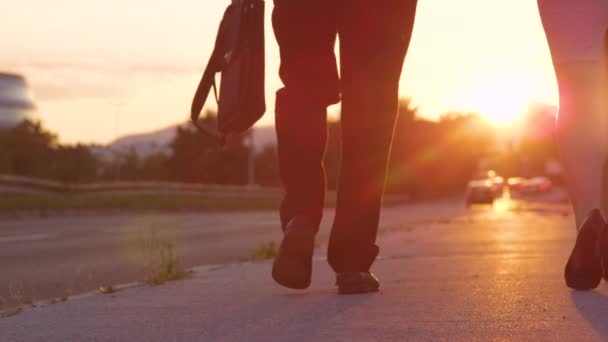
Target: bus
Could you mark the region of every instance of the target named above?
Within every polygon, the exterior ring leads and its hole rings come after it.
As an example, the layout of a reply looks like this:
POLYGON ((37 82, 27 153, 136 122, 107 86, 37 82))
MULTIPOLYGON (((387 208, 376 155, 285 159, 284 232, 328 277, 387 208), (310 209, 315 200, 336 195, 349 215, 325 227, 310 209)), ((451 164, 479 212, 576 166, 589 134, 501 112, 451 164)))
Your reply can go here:
POLYGON ((24 120, 32 117, 36 109, 34 101, 26 81, 23 76, 15 74, 5 73, 0 73, 0 129, 9 129, 19 124, 24 120))

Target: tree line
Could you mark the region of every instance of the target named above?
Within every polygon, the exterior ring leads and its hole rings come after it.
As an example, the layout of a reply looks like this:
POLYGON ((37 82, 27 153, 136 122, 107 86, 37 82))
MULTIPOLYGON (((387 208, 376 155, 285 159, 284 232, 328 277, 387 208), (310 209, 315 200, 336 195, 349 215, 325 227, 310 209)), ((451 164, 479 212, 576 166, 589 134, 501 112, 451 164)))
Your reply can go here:
MULTIPOLYGON (((56 135, 44 129, 39 122, 25 121, 12 129, 0 131, 0 173, 33 177, 69 183, 81 183, 103 181, 168 181, 196 183, 242 185, 248 184, 250 173, 250 162, 255 172, 255 183, 264 186, 280 186, 280 180, 275 146, 266 146, 251 158, 246 134, 230 137, 225 147, 220 147, 210 138, 198 132, 192 125, 186 124, 178 127, 174 138, 170 144, 168 153, 158 153, 141 157, 133 149, 116 153, 110 158, 104 158, 98 152, 101 148, 97 146, 80 144, 68 145, 58 143, 56 135)), ((407 100, 401 100, 400 113, 396 126, 387 180, 387 191, 391 193, 405 193, 418 197, 434 197, 461 192, 478 168, 481 160, 495 152, 493 131, 475 114, 448 113, 435 122, 418 116, 418 110, 407 100)), ((325 163, 329 189, 337 189, 340 161, 340 121, 333 121, 328 124, 328 140, 325 163)), ((531 149, 534 164, 554 153, 553 145, 544 138, 522 143, 522 147, 531 149)), ((513 160, 492 156, 498 168, 508 169, 513 160)), ((212 112, 202 119, 204 124, 214 127, 216 119, 212 112)))

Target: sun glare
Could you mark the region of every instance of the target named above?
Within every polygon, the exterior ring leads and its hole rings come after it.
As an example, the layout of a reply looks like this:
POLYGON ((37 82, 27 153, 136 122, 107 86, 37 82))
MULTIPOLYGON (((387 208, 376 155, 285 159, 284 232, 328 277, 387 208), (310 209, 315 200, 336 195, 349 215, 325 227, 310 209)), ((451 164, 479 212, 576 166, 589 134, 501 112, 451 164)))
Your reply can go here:
POLYGON ((520 119, 526 108, 534 99, 534 93, 526 83, 526 79, 524 75, 508 74, 505 70, 501 73, 487 74, 481 73, 477 77, 473 77, 471 81, 462 93, 461 100, 461 105, 466 108, 481 115, 491 123, 497 126, 509 125, 520 119))
POLYGON ((479 89, 473 104, 474 109, 480 113, 492 123, 499 125, 512 123, 520 117, 528 103, 532 100, 531 96, 507 84, 501 84, 497 83, 483 89, 479 89))

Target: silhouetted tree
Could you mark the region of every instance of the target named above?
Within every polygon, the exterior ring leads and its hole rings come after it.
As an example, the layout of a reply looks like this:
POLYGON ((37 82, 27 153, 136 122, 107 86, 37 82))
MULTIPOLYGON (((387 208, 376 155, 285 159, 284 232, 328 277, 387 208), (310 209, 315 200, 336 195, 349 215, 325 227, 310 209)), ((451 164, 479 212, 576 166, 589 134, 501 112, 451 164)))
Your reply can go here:
POLYGON ((144 180, 155 181, 165 181, 169 180, 169 156, 164 153, 156 153, 146 157, 141 160, 140 164, 140 179, 144 180))
POLYGON ((461 192, 477 168, 479 161, 485 154, 487 146, 491 145, 493 139, 488 130, 477 116, 469 114, 448 113, 438 122, 417 118, 417 110, 408 100, 403 100, 400 104, 400 115, 397 121, 387 184, 387 191, 392 192, 408 193, 417 197, 429 197, 452 194, 461 192))
POLYGON ((93 154, 88 146, 82 144, 78 144, 73 146, 59 146, 55 149, 50 178, 67 183, 77 183, 92 182, 97 180, 100 167, 100 162, 93 154))
MULTIPOLYGON (((211 138, 199 132, 192 125, 188 124, 177 128, 176 136, 170 145, 172 153, 168 161, 170 179, 176 181, 202 183, 243 185, 247 183, 248 148, 245 146, 243 136, 231 136, 225 146, 221 147, 211 138)), ((216 117, 213 113, 209 113, 201 120, 204 125, 215 127, 216 117)))
POLYGON ((40 122, 26 120, 11 129, 0 130, 0 173, 56 180, 64 182, 80 182, 91 181, 96 178, 100 163, 92 153, 89 147, 81 144, 75 145, 59 145, 56 135, 44 129, 40 122))
POLYGON ((280 186, 280 178, 279 174, 277 150, 275 145, 269 145, 264 147, 262 151, 256 155, 255 162, 255 171, 257 184, 265 186, 280 186))

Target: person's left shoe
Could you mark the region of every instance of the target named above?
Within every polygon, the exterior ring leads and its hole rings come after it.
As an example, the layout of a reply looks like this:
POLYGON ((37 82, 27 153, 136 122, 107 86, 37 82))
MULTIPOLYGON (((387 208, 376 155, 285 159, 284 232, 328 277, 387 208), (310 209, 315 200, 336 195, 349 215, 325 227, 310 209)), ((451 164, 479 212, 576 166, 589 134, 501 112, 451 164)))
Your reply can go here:
POLYGON ((272 277, 278 284, 291 289, 302 290, 307 288, 311 285, 312 262, 314 247, 316 228, 309 220, 304 217, 294 217, 288 224, 285 230, 285 234, 273 263, 272 272, 272 277))
POLYGON ((600 238, 601 240, 602 251, 601 256, 602 262, 603 278, 607 283, 608 281, 608 224, 606 224, 604 231, 604 232, 600 238))
POLYGON ((372 273, 368 272, 347 272, 343 273, 338 273, 336 279, 336 284, 338 287, 338 294, 359 294, 375 292, 379 291, 380 284, 378 280, 372 273))

